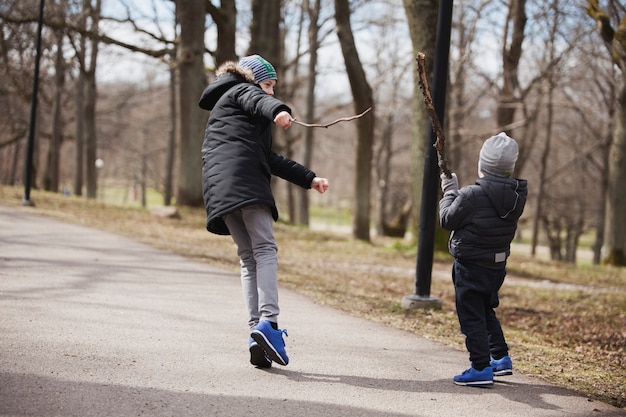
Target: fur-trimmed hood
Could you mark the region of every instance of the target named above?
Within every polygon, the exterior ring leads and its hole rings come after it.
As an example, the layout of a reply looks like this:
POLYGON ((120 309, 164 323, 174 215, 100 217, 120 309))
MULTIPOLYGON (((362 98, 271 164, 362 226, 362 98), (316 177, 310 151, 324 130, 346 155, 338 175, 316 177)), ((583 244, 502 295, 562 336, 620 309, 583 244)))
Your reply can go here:
POLYGON ((224 74, 229 73, 237 74, 241 76, 248 82, 255 83, 254 73, 253 73, 252 69, 240 67, 237 62, 231 61, 227 61, 218 67, 216 71, 216 77, 219 77, 224 74))
POLYGON ((244 83, 249 84, 255 84, 254 77, 252 70, 241 67, 236 62, 228 61, 219 66, 216 72, 216 77, 206 88, 203 92, 198 105, 203 109, 211 111, 215 106, 218 100, 229 90, 236 85, 244 83))

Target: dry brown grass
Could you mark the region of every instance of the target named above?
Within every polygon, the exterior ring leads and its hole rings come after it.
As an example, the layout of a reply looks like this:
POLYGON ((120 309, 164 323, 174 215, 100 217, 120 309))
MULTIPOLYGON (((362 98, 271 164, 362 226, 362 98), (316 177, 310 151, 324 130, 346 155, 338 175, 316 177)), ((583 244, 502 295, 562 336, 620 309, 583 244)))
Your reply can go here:
MULTIPOLYGON (((577 266, 541 261, 517 255, 509 260, 509 276, 501 292, 502 303, 499 312, 517 369, 525 373, 577 391, 626 410, 626 269, 597 266, 577 266)), ((323 304, 432 339, 460 350, 464 348, 454 309, 454 291, 449 276, 451 260, 447 254, 436 254, 430 295, 441 299, 443 309, 435 311, 406 311, 401 306, 402 297, 413 292, 415 268, 415 248, 405 248, 399 242, 389 239, 376 239, 370 244, 354 240, 347 236, 317 232, 277 223, 276 236, 279 245, 281 285, 291 288, 323 304)), ((35 191, 31 196, 37 207, 21 207, 23 189, 0 186, 0 204, 117 233, 201 261, 236 271, 238 266, 234 246, 229 237, 213 236, 204 230, 204 209, 179 208, 182 217, 176 220, 157 218, 144 210, 107 206, 91 200, 35 191)))

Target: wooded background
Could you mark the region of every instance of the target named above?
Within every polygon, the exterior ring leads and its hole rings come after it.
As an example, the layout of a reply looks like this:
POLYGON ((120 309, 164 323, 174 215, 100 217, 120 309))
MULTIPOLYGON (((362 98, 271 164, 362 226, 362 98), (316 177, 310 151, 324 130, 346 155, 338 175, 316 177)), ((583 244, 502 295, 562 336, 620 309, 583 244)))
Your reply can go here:
MULTIPOLYGON (((415 56, 424 51, 430 74, 435 47, 438 1, 432 0, 221 0, 46 0, 43 18, 41 65, 33 173, 35 188, 96 198, 103 184, 136 193, 144 205, 146 188, 160 190, 164 204, 202 206, 200 149, 208 113, 197 106, 200 95, 221 62, 257 52, 274 64, 280 76, 276 96, 289 104, 300 122, 325 123, 373 108, 365 117, 323 129, 293 125, 288 131, 275 131, 276 150, 329 178, 332 192, 319 196, 277 181, 275 189, 282 220, 308 226, 310 205, 351 212, 353 237, 369 241, 372 223, 377 234, 399 236, 417 232, 424 162, 430 126, 416 79, 415 56)), ((581 236, 593 236, 594 261, 626 266, 626 52, 626 6, 618 0, 456 0, 454 7, 445 119, 449 168, 458 174, 461 185, 471 184, 477 176, 478 150, 485 139, 503 130, 518 141, 521 151, 514 176, 528 179, 530 192, 519 236, 530 240, 533 252, 540 243, 548 244, 553 259, 575 262, 581 236)), ((22 184, 33 91, 40 0, 0 0, 0 181, 4 184, 22 184)))

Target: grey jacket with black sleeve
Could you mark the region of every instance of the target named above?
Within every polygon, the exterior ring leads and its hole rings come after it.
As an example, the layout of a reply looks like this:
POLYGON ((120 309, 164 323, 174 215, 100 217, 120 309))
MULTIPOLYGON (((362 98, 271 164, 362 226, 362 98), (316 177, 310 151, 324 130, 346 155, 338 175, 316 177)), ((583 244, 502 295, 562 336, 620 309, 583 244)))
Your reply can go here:
POLYGON ((526 180, 488 175, 482 178, 477 179, 474 185, 463 187, 457 192, 447 192, 439 202, 440 220, 441 225, 444 229, 452 231, 449 241, 449 250, 452 256, 461 261, 476 263, 489 268, 505 268, 506 260, 510 254, 510 245, 516 233, 518 220, 522 214, 526 202, 528 190, 526 180))

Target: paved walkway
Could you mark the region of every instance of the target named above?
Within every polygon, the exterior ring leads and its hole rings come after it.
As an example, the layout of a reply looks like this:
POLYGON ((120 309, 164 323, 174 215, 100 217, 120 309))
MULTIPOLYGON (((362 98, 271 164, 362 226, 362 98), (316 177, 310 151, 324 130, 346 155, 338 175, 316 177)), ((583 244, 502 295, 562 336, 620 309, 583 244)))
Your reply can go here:
POLYGON ((317 304, 293 292, 281 289, 281 327, 288 328, 287 349, 291 362, 287 367, 276 366, 268 370, 257 370, 248 363, 246 319, 237 275, 144 245, 119 236, 34 215, 36 208, 9 209, 0 206, 0 416, 249 416, 443 416, 626 416, 624 411, 519 374, 499 379, 492 388, 469 388, 454 385, 450 379, 467 365, 467 355, 423 338, 351 316, 317 304))

